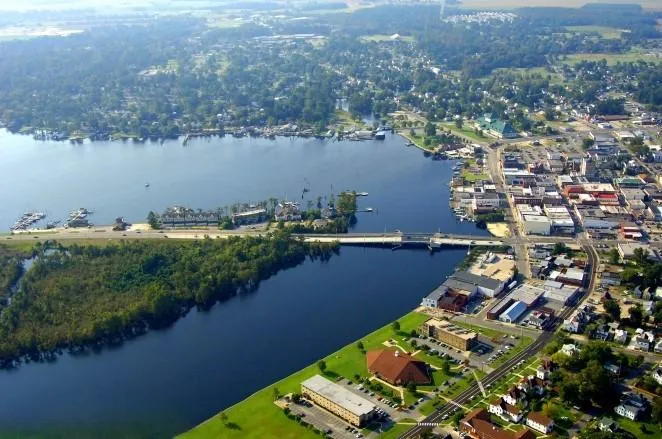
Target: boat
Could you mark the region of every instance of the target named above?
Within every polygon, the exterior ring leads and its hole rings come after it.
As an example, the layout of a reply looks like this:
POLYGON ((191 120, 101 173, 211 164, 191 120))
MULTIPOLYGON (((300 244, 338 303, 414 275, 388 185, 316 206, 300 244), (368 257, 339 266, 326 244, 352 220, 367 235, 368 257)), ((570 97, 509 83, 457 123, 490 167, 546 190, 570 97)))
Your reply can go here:
POLYGON ((367 196, 370 194, 367 192, 359 192, 358 191, 357 196, 367 196))
POLYGON ((372 207, 368 207, 363 210, 366 212, 373 212, 374 209, 372 207))
POLYGON ((377 131, 375 135, 375 139, 378 140, 384 140, 386 136, 386 131, 380 130, 382 131, 377 131))
POLYGON ((149 183, 145 183, 145 187, 148 188, 146 187, 150 187, 150 183, 148 182, 149 183))

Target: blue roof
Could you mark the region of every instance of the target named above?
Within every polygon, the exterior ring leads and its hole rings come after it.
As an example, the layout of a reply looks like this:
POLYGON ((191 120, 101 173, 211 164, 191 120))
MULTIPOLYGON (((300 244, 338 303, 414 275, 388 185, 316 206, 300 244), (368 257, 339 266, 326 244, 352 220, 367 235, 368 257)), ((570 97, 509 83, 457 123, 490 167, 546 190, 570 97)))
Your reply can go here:
POLYGON ((516 320, 526 311, 527 307, 525 303, 520 301, 516 301, 505 311, 499 316, 499 321, 507 317, 510 322, 512 322, 516 320))

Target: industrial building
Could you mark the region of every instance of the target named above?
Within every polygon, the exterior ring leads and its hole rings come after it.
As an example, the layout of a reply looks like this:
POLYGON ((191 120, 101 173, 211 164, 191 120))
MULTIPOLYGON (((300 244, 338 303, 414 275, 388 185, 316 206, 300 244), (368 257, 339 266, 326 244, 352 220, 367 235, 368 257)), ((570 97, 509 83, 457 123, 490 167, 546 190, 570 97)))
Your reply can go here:
POLYGON ((470 349, 477 343, 477 334, 469 330, 457 326, 447 321, 432 318, 426 321, 419 329, 425 336, 432 337, 451 346, 465 351, 470 349))
POLYGON ((452 289, 454 284, 459 284, 463 286, 462 288, 471 290, 474 293, 479 293, 488 297, 494 297, 500 294, 506 286, 507 280, 503 281, 486 276, 474 274, 470 272, 462 270, 459 270, 452 274, 444 284, 452 289))
MULTIPOLYGON (((487 318, 493 320, 501 317, 514 303, 518 302, 524 304, 525 309, 531 308, 539 302, 545 291, 544 289, 529 283, 525 283, 518 286, 496 303, 487 311, 487 318)), ((512 318, 512 310, 508 317, 512 320, 517 320, 512 318)))
POLYGON ((580 295, 580 288, 576 286, 564 285, 563 283, 551 280, 547 280, 543 285, 544 292, 543 297, 548 300, 552 300, 563 303, 563 305, 572 305, 580 295))
POLYGON ((316 404, 355 426, 360 427, 372 418, 375 412, 376 406, 366 399, 319 375, 315 375, 301 383, 301 392, 303 396, 311 400, 316 404))
POLYGON ((509 308, 500 315, 498 319, 501 321, 508 323, 515 323, 527 309, 526 304, 520 301, 516 301, 511 304, 509 308))

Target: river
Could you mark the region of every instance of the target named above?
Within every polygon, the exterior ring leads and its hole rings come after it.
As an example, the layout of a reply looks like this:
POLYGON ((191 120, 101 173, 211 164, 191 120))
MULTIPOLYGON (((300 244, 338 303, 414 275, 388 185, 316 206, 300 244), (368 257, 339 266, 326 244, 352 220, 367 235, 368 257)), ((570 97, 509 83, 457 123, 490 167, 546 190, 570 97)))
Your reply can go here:
MULTIPOLYGON (((344 248, 327 263, 307 262, 264 281, 256 292, 221 303, 208 312, 192 311, 169 329, 152 332, 113 349, 81 357, 63 355, 53 364, 27 364, 14 371, 0 371, 0 433, 38 431, 50 436, 71 437, 108 437, 168 437, 187 429, 272 382, 291 373, 411 310, 425 294, 440 284, 462 258, 467 250, 445 250, 431 255, 426 251, 344 248)), ((379 212, 359 214, 358 231, 406 230, 485 234, 472 224, 457 222, 448 208, 448 182, 452 175, 452 162, 432 161, 415 148, 407 148, 399 137, 391 136, 384 141, 352 142, 324 142, 308 139, 194 139, 185 148, 178 142, 136 145, 113 142, 73 145, 68 143, 35 142, 31 138, 0 133, 0 189, 2 196, 0 227, 6 229, 24 210, 42 210, 51 218, 62 218, 72 208, 85 207, 95 210, 94 223, 108 223, 121 214, 131 221, 142 221, 148 209, 157 211, 174 204, 205 208, 246 201, 257 201, 273 196, 300 199, 305 182, 309 183, 311 199, 349 188, 370 193, 360 199, 362 207, 372 206, 379 212)))

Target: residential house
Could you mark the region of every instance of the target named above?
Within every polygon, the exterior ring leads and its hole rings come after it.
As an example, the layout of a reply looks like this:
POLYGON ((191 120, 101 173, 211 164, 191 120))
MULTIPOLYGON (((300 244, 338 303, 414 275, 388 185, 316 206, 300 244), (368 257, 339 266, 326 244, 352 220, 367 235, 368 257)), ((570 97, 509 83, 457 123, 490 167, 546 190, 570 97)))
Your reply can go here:
POLYGON ((615 412, 619 415, 627 418, 631 420, 637 420, 648 411, 650 404, 648 400, 641 395, 625 394, 621 399, 621 401, 619 405, 614 408, 615 412))
POLYGON ((626 344, 627 343, 628 335, 627 331, 620 329, 616 329, 614 332, 614 336, 613 341, 616 343, 622 344, 626 344))
POLYGON ((524 429, 517 432, 503 430, 490 422, 490 414, 483 408, 478 408, 469 413, 466 417, 461 420, 459 425, 460 431, 464 433, 472 439, 535 439, 535 435, 528 429, 524 429))
POLYGON ((657 353, 662 353, 662 338, 659 338, 655 344, 654 348, 654 352, 657 353))
POLYGON ((502 396, 503 400, 508 404, 515 406, 521 401, 525 400, 526 394, 522 390, 515 386, 513 386, 504 394, 502 396))
POLYGON ((545 390, 545 385, 544 380, 537 377, 533 375, 523 377, 517 387, 528 395, 533 394, 542 395, 545 390))
POLYGON ((299 204, 295 202, 282 201, 276 208, 274 217, 276 221, 300 221, 302 217, 299 204))
POLYGON ((645 351, 649 351, 651 346, 655 342, 655 337, 653 333, 649 331, 645 331, 639 327, 635 332, 635 334, 632 340, 631 344, 634 349, 645 351))
POLYGON ((616 432, 618 429, 618 425, 613 419, 606 417, 604 417, 599 420, 599 422, 598 426, 600 431, 609 432, 616 432))
POLYGON ((549 418, 541 412, 530 412, 526 418, 526 425, 544 434, 550 433, 553 429, 554 424, 553 420, 549 418))
POLYGON ((509 404, 505 402, 502 398, 499 398, 489 403, 488 409, 489 413, 493 413, 508 422, 512 422, 517 423, 521 420, 522 416, 521 410, 517 407, 509 404))
POLYGON ((544 358, 541 364, 536 371, 536 377, 542 380, 546 380, 549 379, 550 374, 558 368, 557 364, 552 361, 544 358))
POLYGON ((568 356, 573 356, 581 351, 580 350, 575 344, 564 344, 561 349, 562 350, 559 351, 568 356))
POLYGON ((662 385, 662 363, 656 367, 655 370, 652 375, 653 379, 660 385, 662 385))

